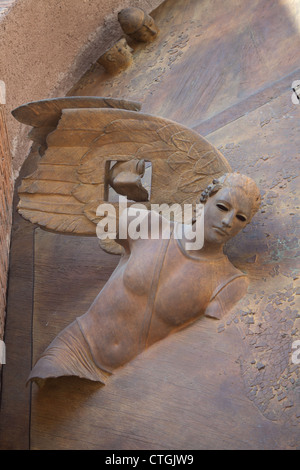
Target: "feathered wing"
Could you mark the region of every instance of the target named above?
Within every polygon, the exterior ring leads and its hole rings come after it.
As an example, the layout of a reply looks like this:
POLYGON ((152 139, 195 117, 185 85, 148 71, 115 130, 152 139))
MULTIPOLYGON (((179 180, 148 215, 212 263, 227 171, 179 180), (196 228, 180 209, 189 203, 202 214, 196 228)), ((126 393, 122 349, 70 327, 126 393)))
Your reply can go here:
POLYGON ((166 203, 193 203, 198 200, 199 194, 213 179, 231 170, 230 166, 222 154, 200 135, 182 125, 163 118, 123 109, 82 109, 62 109, 62 116, 56 128, 47 138, 47 150, 40 160, 36 171, 22 181, 19 191, 19 212, 27 219, 46 229, 60 233, 96 236, 96 225, 101 218, 97 215, 97 207, 107 199, 107 185, 106 178, 110 162, 143 159, 152 163, 151 203, 159 204, 166 203))
POLYGON ((141 107, 141 104, 137 102, 120 99, 94 96, 69 96, 42 100, 33 102, 30 102, 20 106, 12 111, 13 115, 18 121, 36 128, 46 127, 51 128, 55 128, 61 116, 62 110, 67 109, 90 108, 110 108, 125 109, 133 111, 140 111, 141 107))
POLYGON ((134 111, 140 111, 141 107, 141 103, 121 99, 100 97, 78 96, 69 96, 42 100, 28 103, 20 106, 12 111, 13 116, 20 122, 33 127, 28 136, 32 140, 40 145, 39 151, 42 156, 47 148, 47 137, 49 133, 55 130, 62 113, 63 109, 94 108, 111 108, 126 109, 134 111))

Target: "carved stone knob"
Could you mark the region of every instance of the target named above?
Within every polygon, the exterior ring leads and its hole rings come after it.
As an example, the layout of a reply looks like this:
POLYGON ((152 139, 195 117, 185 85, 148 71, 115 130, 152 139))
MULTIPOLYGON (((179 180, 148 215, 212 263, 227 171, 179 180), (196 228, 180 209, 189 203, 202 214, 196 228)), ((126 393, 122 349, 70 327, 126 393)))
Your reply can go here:
POLYGON ((156 37, 159 31, 152 17, 145 12, 139 8, 130 7, 122 10, 118 13, 118 20, 125 34, 129 36, 133 39, 139 42, 145 42, 145 43, 153 41, 156 37))
POLYGON ((124 70, 132 64, 133 59, 132 54, 133 50, 127 43, 126 39, 123 38, 118 41, 107 51, 98 59, 98 63, 99 63, 105 68, 108 73, 114 74, 124 70))

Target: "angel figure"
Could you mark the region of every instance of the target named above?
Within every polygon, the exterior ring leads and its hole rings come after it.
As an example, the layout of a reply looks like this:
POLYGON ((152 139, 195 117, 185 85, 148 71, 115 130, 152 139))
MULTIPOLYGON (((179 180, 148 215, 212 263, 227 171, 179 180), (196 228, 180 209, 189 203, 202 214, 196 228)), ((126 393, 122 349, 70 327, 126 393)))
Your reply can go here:
MULTIPOLYGON (((97 108, 61 109, 61 116, 56 128, 47 138, 47 149, 40 161, 36 172, 24 179, 19 191, 20 197, 19 210, 23 216, 45 228, 62 233, 92 234, 92 228, 98 220, 96 208, 105 198, 106 177, 110 173, 105 162, 126 162, 142 158, 153 163, 153 185, 149 202, 194 202, 200 199, 204 206, 204 243, 201 249, 190 250, 187 237, 176 236, 180 223, 173 221, 170 237, 146 238, 116 238, 113 245, 101 246, 108 251, 121 254, 119 264, 86 313, 77 318, 56 337, 38 360, 28 379, 38 381, 52 377, 77 376, 104 383, 110 375, 154 343, 199 319, 203 315, 216 319, 222 318, 247 293, 247 276, 234 267, 223 252, 224 244, 248 224, 260 206, 260 194, 256 183, 247 176, 232 172, 228 163, 218 150, 196 133, 177 123, 131 110, 97 108), (67 222, 63 217, 68 214, 67 222)), ((144 213, 150 230, 153 214, 151 210, 144 213)), ((162 215, 156 214, 157 219, 161 222, 162 215)))

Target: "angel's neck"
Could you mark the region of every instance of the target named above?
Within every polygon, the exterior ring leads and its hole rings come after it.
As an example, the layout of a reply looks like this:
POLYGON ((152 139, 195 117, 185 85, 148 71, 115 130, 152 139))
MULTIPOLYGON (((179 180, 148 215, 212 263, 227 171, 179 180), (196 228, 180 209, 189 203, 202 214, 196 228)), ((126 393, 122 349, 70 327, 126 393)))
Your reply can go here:
POLYGON ((201 259, 209 259, 213 260, 224 256, 223 250, 224 244, 216 243, 209 242, 204 240, 204 244, 202 245, 197 238, 195 232, 188 233, 184 232, 183 237, 181 241, 181 245, 186 252, 192 256, 201 259), (193 233, 194 237, 190 235, 193 233))

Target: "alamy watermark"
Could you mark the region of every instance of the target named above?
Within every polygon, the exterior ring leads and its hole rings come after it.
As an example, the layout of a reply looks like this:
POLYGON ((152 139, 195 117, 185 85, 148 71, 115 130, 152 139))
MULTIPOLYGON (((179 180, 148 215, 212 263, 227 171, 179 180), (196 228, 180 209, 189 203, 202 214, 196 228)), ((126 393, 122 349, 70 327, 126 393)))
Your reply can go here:
POLYGON ((6 364, 6 347, 4 341, 0 340, 0 364, 6 364))
POLYGON ((100 204, 97 209, 96 215, 103 218, 97 224, 96 231, 98 238, 102 240, 109 239, 125 239, 129 238, 133 240, 142 239, 166 239, 170 238, 173 232, 175 238, 180 239, 184 238, 187 240, 186 247, 189 250, 199 250, 203 247, 204 241, 204 205, 199 203, 194 206, 191 204, 180 205, 175 203, 170 205, 165 203, 161 204, 152 204, 150 209, 145 205, 141 203, 137 203, 131 204, 128 208, 128 201, 126 197, 120 195, 118 206, 118 216, 115 206, 109 202, 100 204), (175 222, 176 229, 172 230, 175 222))
POLYGON ((295 364, 299 365, 300 363, 300 340, 297 340, 292 343, 292 351, 293 349, 292 358, 292 363, 295 364))
POLYGON ((294 104, 299 104, 300 102, 300 80, 294 80, 292 84, 292 88, 293 92, 291 97, 293 105, 294 104))

